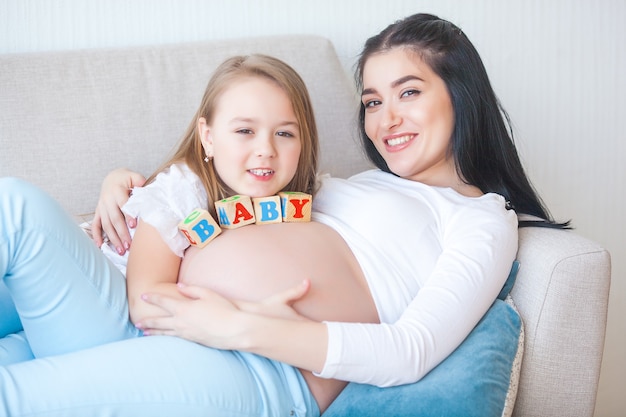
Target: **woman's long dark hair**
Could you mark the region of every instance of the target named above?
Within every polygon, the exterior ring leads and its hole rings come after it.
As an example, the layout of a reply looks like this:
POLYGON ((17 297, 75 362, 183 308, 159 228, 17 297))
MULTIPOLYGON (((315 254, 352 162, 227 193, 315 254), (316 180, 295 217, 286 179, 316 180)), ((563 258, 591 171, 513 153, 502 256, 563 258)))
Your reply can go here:
MULTIPOLYGON (((450 95, 455 117, 455 124, 451 140, 450 151, 454 158, 457 171, 464 182, 478 187, 484 193, 492 192, 502 195, 513 209, 519 214, 525 214, 537 217, 540 221, 520 221, 520 226, 530 225, 563 228, 569 227, 569 222, 561 223, 555 222, 536 191, 531 184, 522 166, 515 145, 508 115, 500 104, 491 85, 485 68, 477 51, 462 31, 453 24, 430 14, 416 14, 394 23, 375 36, 367 40, 357 63, 356 77, 358 86, 362 90, 363 68, 370 56, 399 47, 406 48, 418 54, 444 82, 450 95)), ((385 161, 366 134, 364 129, 365 107, 361 104, 359 115, 359 132, 368 158, 381 170, 391 172, 385 161)))

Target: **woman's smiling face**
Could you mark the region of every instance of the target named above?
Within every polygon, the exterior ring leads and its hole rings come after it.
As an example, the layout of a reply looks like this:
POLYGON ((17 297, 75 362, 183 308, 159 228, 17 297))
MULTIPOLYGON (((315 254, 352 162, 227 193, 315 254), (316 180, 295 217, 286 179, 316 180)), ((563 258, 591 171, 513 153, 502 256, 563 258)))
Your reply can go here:
POLYGON ((408 49, 399 47, 370 56, 364 65, 362 101, 365 107, 365 132, 385 161, 392 172, 401 177, 434 186, 453 187, 460 181, 450 149, 451 138, 454 127, 454 112, 448 89, 443 81, 418 54, 408 49))

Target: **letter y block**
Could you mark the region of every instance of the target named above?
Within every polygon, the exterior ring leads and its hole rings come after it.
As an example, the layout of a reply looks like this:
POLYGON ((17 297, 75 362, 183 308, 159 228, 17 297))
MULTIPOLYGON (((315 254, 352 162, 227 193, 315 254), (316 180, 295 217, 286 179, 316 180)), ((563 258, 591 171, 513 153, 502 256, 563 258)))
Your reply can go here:
POLYGON ((178 225, 179 230, 183 233, 191 245, 202 248, 206 245, 221 233, 220 227, 208 211, 197 208, 182 221, 178 225))
POLYGON ((309 194, 301 192, 280 192, 279 196, 281 200, 283 222, 308 222, 311 220, 312 200, 312 196, 309 194))

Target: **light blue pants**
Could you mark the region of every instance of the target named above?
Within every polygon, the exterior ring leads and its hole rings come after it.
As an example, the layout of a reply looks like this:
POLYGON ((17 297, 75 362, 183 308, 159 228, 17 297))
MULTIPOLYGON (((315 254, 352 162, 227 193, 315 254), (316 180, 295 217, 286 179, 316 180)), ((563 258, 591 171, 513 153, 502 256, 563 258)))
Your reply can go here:
POLYGON ((0 365, 10 364, 27 358, 51 356, 138 336, 139 332, 129 320, 125 278, 54 200, 37 188, 21 180, 2 177, 0 185, 0 271, 2 278, 0 289, 1 313, 0 338, 0 365), (23 329, 25 334, 14 337, 5 337, 23 329))
POLYGON ((213 349, 173 337, 138 337, 140 333, 129 320, 124 277, 54 200, 35 187, 21 180, 1 177, 0 182, 0 328, 0 416, 86 416, 272 416, 319 416, 319 411, 300 373, 292 367, 251 354, 213 349))

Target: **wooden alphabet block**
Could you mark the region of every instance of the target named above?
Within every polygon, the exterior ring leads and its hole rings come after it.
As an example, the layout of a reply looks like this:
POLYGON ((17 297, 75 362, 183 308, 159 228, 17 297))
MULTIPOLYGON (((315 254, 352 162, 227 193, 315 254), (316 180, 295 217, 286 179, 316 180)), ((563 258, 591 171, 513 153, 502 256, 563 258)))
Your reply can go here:
POLYGON ((254 223, 256 220, 253 205, 250 196, 236 195, 215 202, 215 206, 219 224, 222 228, 229 229, 234 229, 246 225, 254 223))
POLYGON ((201 248, 205 246, 222 232, 218 224, 208 211, 198 208, 188 215, 184 220, 179 223, 178 228, 185 236, 191 245, 201 248))
POLYGON ((280 192, 279 195, 281 202, 283 222, 308 222, 311 220, 312 200, 312 196, 309 194, 301 192, 280 192))
POLYGON ((272 196, 252 198, 256 220, 256 224, 282 223, 282 220, 281 198, 277 195, 272 196))

